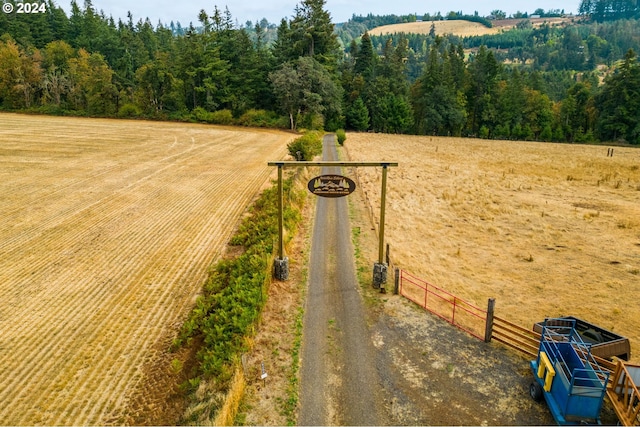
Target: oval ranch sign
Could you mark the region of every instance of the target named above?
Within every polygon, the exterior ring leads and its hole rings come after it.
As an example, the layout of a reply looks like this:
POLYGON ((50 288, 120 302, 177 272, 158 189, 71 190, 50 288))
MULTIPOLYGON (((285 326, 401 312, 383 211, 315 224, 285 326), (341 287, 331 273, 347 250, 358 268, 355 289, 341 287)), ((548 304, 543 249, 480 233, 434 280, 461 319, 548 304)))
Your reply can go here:
POLYGON ((354 181, 347 177, 339 175, 322 175, 311 179, 308 183, 308 188, 310 192, 318 196, 327 197, 341 197, 349 195, 356 189, 356 185, 354 181))

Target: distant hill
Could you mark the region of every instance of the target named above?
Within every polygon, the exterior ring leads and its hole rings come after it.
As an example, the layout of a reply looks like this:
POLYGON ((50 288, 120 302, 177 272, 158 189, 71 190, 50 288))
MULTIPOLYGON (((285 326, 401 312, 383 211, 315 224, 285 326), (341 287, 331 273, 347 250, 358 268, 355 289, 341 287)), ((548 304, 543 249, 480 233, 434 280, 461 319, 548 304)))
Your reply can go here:
POLYGON ((374 36, 388 34, 400 33, 429 34, 433 24, 435 28, 436 35, 452 34, 462 37, 478 36, 496 34, 514 28, 522 21, 529 21, 535 27, 547 23, 551 25, 564 25, 572 20, 576 17, 570 16, 571 17, 553 18, 531 18, 492 20, 493 27, 489 28, 479 23, 461 20, 419 21, 380 26, 369 30, 369 34, 374 36))

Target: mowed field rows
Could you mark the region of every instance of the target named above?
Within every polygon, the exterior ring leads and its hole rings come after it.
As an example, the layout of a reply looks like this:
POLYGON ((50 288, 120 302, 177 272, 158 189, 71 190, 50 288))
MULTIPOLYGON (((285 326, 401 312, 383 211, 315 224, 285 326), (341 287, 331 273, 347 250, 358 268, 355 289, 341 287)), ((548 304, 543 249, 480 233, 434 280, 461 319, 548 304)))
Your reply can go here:
MULTIPOLYGON (((607 157, 609 147, 453 138, 399 136, 376 134, 348 134, 345 145, 352 160, 397 161, 400 166, 389 170, 385 237, 390 244, 392 260, 400 267, 483 308, 487 306, 487 298, 496 298, 496 314, 527 328, 549 316, 573 315, 631 338, 632 360, 640 361, 640 209, 640 148, 614 147, 614 157, 607 157)), ((363 168, 358 171, 361 184, 368 196, 375 219, 379 213, 380 169, 363 168)))
POLYGON ((117 423, 131 398, 144 383, 143 366, 157 358, 158 343, 170 341, 201 288, 208 267, 221 252, 242 213, 274 171, 266 162, 283 158, 292 135, 283 132, 219 128, 201 125, 110 120, 46 117, 0 114, 0 355, 0 425, 72 425, 117 423))

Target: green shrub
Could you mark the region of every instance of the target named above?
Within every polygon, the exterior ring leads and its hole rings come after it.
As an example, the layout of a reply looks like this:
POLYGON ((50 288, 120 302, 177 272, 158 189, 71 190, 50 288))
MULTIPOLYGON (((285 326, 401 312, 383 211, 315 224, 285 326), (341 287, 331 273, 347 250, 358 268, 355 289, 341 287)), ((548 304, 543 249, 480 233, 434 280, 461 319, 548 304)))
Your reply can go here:
POLYGON ((118 111, 118 117, 125 118, 129 118, 138 117, 141 115, 141 111, 139 107, 134 104, 128 103, 124 104, 118 111))
POLYGON ((212 113, 206 110, 202 107, 197 107, 193 109, 191 113, 195 120, 199 122, 211 123, 212 121, 212 117, 213 117, 212 113))
POLYGON ((234 119, 231 111, 227 109, 218 110, 213 112, 208 111, 202 107, 195 107, 191 112, 191 116, 195 121, 199 122, 215 124, 224 125, 230 125, 234 124, 234 119))
POLYGON ((245 112, 237 121, 238 124, 242 126, 253 127, 260 127, 286 129, 289 125, 287 117, 282 117, 272 111, 251 109, 245 112))
POLYGON ((551 125, 547 124, 543 127, 543 128, 540 134, 539 139, 542 141, 552 141, 553 137, 553 135, 551 125))
POLYGON ((478 136, 483 139, 488 139, 490 135, 490 131, 489 128, 485 125, 484 125, 479 129, 479 133, 478 136))
POLYGON ((305 134, 291 142, 287 147, 290 155, 300 161, 307 161, 311 160, 316 156, 322 153, 322 134, 317 131, 307 131, 305 134))
POLYGON ((340 145, 343 145, 346 139, 346 132, 342 129, 338 129, 336 132, 337 140, 340 145))
POLYGON ((170 121, 188 122, 192 122, 193 118, 191 114, 188 110, 182 110, 178 111, 174 111, 170 113, 168 117, 170 121))
POLYGON ((211 123, 222 125, 231 125, 234 121, 233 116, 231 111, 227 109, 219 110, 211 113, 211 123))
POLYGON ((23 110, 21 110, 29 114, 36 114, 55 115, 59 116, 64 115, 64 110, 60 107, 53 105, 42 105, 44 106, 33 107, 23 110))

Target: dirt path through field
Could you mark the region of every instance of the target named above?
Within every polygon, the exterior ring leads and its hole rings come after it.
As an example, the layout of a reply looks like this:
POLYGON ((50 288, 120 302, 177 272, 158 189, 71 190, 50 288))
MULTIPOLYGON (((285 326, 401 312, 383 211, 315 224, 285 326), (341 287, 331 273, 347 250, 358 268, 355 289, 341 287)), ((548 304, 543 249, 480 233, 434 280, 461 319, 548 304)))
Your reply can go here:
POLYGON ((158 357, 157 343, 169 341, 194 300, 209 265, 220 253, 241 214, 272 172, 265 162, 283 157, 290 135, 276 132, 242 131, 196 125, 126 121, 36 117, 2 114, 0 118, 0 229, 0 374, 3 386, 0 390, 0 424, 34 424, 65 425, 119 423, 130 397, 145 380, 142 367, 158 357))

